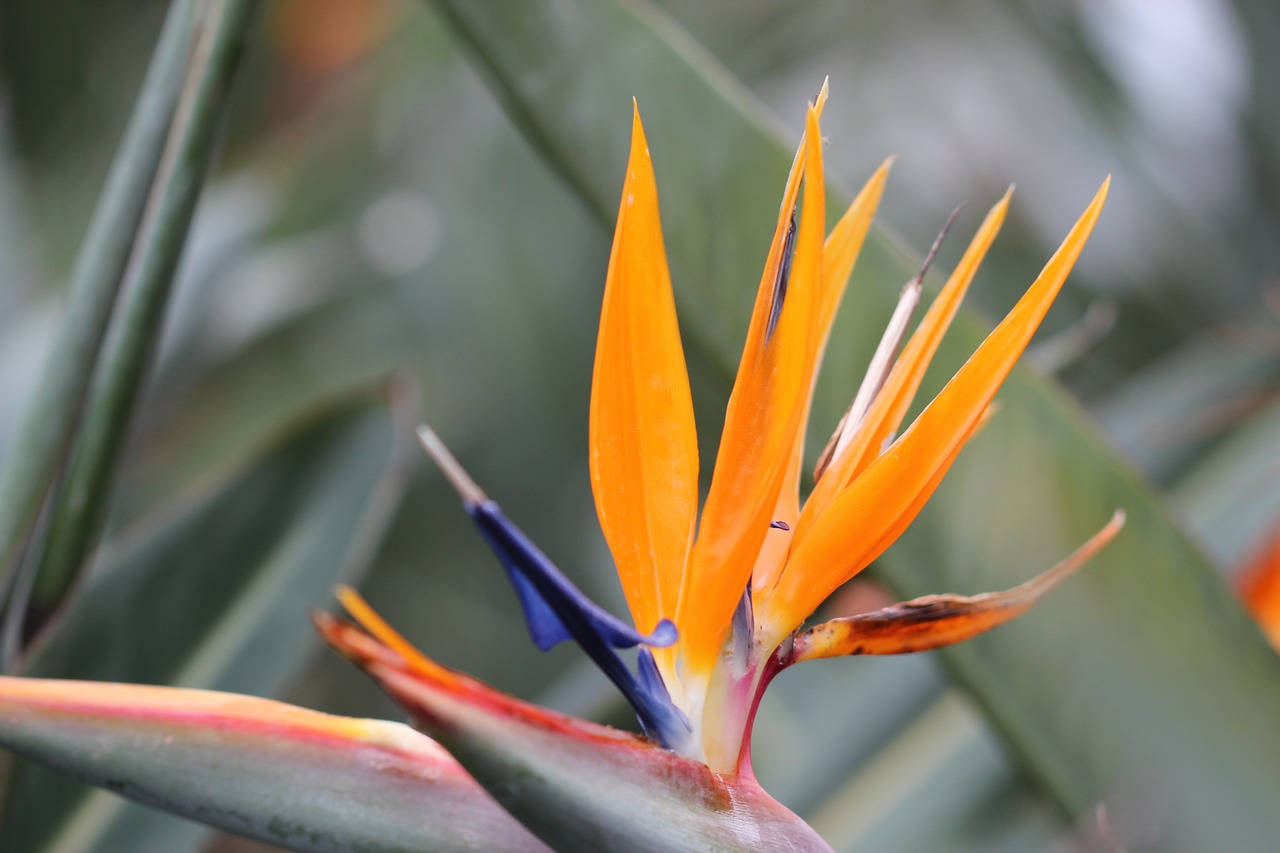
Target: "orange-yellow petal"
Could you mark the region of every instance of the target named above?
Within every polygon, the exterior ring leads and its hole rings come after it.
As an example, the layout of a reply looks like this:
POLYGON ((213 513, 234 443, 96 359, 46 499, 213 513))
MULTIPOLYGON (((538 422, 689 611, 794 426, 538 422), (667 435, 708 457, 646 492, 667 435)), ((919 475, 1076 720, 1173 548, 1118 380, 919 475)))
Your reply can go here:
POLYGON ((822 273, 822 251, 825 228, 825 192, 817 111, 809 108, 801 163, 789 180, 728 409, 712 481, 678 604, 676 623, 681 633, 680 647, 684 665, 692 672, 709 673, 734 611, 743 594, 767 532, 791 456, 809 383, 822 273), (802 213, 789 275, 779 274, 792 220, 792 211, 802 175, 805 186, 802 213))
POLYGON ((634 113, 632 145, 606 281, 592 383, 589 436, 591 482, 601 526, 616 563, 623 588, 636 625, 643 632, 651 631, 660 619, 674 617, 679 589, 693 535, 698 495, 698 457, 692 404, 660 222, 657 190, 647 143, 637 108, 634 113))
POLYGON ((820 300, 815 352, 809 372, 811 379, 789 465, 772 519, 786 524, 788 529, 773 529, 768 534, 753 571, 753 587, 762 588, 772 583, 785 560, 800 513, 799 480, 803 464, 803 451, 814 387, 838 307, 880 201, 893 158, 884 161, 859 192, 827 238, 823 248, 823 282, 820 300))
POLYGON ((797 544, 833 499, 869 465, 881 451, 884 442, 899 426, 937 349, 982 261, 1003 224, 1011 195, 1011 190, 990 210, 955 269, 903 350, 861 424, 819 477, 806 503, 796 531, 797 544))
POLYGON ((798 543, 780 579, 766 600, 767 614, 756 613, 773 640, 779 640, 806 618, 833 590, 876 558, 910 524, 951 464, 1052 303, 1089 236, 1104 203, 1109 185, 1109 177, 1030 289, 907 431, 830 504, 805 538, 798 543))

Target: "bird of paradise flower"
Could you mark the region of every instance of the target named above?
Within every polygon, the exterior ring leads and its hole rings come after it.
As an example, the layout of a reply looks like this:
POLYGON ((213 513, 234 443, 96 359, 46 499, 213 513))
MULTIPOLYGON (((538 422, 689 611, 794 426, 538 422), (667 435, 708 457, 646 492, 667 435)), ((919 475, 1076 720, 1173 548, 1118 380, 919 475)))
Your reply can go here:
POLYGON ((1107 181, 1027 292, 913 423, 897 435, 931 358, 1005 217, 1009 193, 990 210, 958 265, 911 336, 906 333, 921 293, 923 272, 907 284, 862 384, 817 462, 814 487, 801 504, 800 473, 814 381, 841 297, 883 190, 890 163, 881 165, 828 235, 819 117, 827 97, 826 85, 808 110, 804 136, 791 168, 728 407, 708 496, 698 514, 698 457, 692 404, 663 242, 652 162, 638 111, 605 288, 590 406, 590 474, 597 509, 635 625, 625 623, 587 599, 471 479, 433 431, 421 427, 422 444, 458 490, 466 510, 507 571, 536 645, 544 649, 569 638, 577 641, 633 705, 647 739, 536 707, 439 665, 411 646, 351 589, 337 593, 356 623, 318 612, 314 620, 324 639, 375 678, 448 752, 381 721, 347 721, 259 700, 161 688, 0 678, 0 716, 6 745, 99 782, 125 786, 137 799, 300 850, 328 850, 384 842, 391 831, 405 833, 402 794, 428 810, 445 847, 542 850, 542 839, 559 849, 830 849, 809 827, 759 788, 750 763, 750 731, 762 693, 776 674, 794 663, 839 655, 915 652, 960 642, 1016 617, 1114 537, 1123 523, 1122 511, 1061 564, 1018 587, 977 596, 933 595, 804 629, 804 623, 827 597, 876 559, 916 517, 963 447, 990 415, 993 398, 1060 290, 1102 210, 1107 181), (247 819, 261 786, 280 791, 277 775, 321 767, 337 808, 310 815, 316 826, 247 819), (215 804, 196 755, 213 728, 221 763, 261 784, 220 787, 215 804), (100 753, 114 743, 108 783, 73 756, 100 753), (364 791, 378 820, 352 821, 364 791), (624 663, 617 650, 639 646, 635 665, 624 663))
MULTIPOLYGON (((791 168, 728 407, 709 492, 698 518, 698 456, 693 409, 659 219, 656 183, 638 108, 634 111, 632 144, 604 293, 590 404, 590 475, 596 506, 634 622, 634 628, 589 602, 504 515, 428 428, 419 430, 424 447, 448 476, 518 592, 534 641, 543 649, 572 637, 623 691, 651 739, 722 774, 750 775, 750 727, 762 693, 775 674, 793 663, 838 655, 914 652, 956 643, 1015 618, 1112 538, 1124 522, 1122 511, 1061 565, 1012 590, 976 596, 931 596, 801 630, 804 622, 825 599, 887 549, 919 513, 965 444, 984 424, 995 393, 1025 348, 1084 246, 1106 199, 1109 177, 1030 289, 914 422, 895 438, 930 360, 1006 215, 1010 193, 991 209, 948 281, 909 340, 905 335, 920 295, 922 274, 907 284, 862 385, 814 470, 815 485, 802 505, 798 490, 813 386, 841 296, 881 195, 890 163, 882 164, 827 236, 820 117, 827 95, 826 85, 808 110, 804 137, 791 168), (634 672, 614 651, 641 646, 634 672)), ((438 678, 446 671, 412 651, 351 591, 341 600, 405 673, 438 678)), ((369 669, 401 700, 403 681, 388 682, 387 658, 330 617, 319 617, 324 637, 369 669)))

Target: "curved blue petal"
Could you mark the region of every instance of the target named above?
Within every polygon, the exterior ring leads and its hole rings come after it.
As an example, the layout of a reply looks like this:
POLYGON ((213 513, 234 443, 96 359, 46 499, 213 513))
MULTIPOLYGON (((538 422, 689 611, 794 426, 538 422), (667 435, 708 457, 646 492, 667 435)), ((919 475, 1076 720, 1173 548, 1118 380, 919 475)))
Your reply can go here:
POLYGON ((503 514, 495 501, 487 500, 477 504, 463 503, 468 512, 476 522, 485 538, 510 573, 524 581, 514 581, 536 642, 538 635, 558 637, 547 644, 546 649, 565 639, 577 638, 577 633, 563 623, 565 606, 580 613, 600 639, 613 648, 629 648, 640 644, 659 647, 670 646, 677 638, 676 626, 664 619, 651 634, 643 634, 591 601, 503 514), (558 617, 559 631, 552 625, 534 625, 533 621, 547 616, 558 617), (532 605, 525 596, 533 592, 542 601, 532 605))
POLYGON ((509 568, 503 559, 504 567, 521 605, 532 641, 539 650, 546 651, 563 641, 574 639, 572 635, 533 584, 519 571, 509 568))
POLYGON ((572 637, 629 700, 647 734, 668 746, 680 740, 691 730, 685 716, 672 702, 648 650, 641 648, 639 673, 634 675, 614 650, 636 646, 669 647, 679 636, 674 624, 664 618, 649 635, 640 632, 597 605, 581 592, 502 512, 495 501, 488 499, 476 502, 463 500, 464 507, 504 567, 520 601, 532 639, 542 651, 572 637))

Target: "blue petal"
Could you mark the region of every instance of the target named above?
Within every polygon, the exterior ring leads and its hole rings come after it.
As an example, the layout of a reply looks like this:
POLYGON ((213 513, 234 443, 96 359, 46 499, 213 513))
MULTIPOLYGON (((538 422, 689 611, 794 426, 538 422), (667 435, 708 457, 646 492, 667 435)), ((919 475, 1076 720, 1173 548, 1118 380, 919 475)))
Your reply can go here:
POLYGON ((572 639, 572 635, 556 615, 554 611, 529 580, 521 572, 508 568, 504 559, 504 567, 520 602, 531 637, 536 647, 542 651, 546 651, 561 642, 572 639))
POLYGON ((651 634, 643 634, 591 601, 502 513, 495 501, 488 500, 479 504, 467 505, 467 511, 476 522, 485 538, 510 573, 524 580, 516 584, 532 633, 556 637, 545 648, 570 637, 579 638, 575 631, 564 624, 564 608, 568 607, 582 615, 594 632, 611 648, 628 648, 638 645, 665 647, 674 643, 679 634, 670 620, 662 620, 651 634), (554 618, 554 625, 533 626, 533 619, 554 618), (526 598, 526 594, 538 596, 539 602, 535 606, 526 598))
POLYGON ((691 731, 683 712, 675 707, 648 650, 641 649, 638 677, 613 650, 637 645, 663 647, 673 644, 679 635, 673 623, 663 619, 649 635, 641 633, 588 599, 501 511, 496 503, 488 499, 478 502, 464 501, 465 508, 506 570, 518 596, 534 643, 543 651, 566 639, 574 639, 628 699, 648 735, 670 746, 691 731))

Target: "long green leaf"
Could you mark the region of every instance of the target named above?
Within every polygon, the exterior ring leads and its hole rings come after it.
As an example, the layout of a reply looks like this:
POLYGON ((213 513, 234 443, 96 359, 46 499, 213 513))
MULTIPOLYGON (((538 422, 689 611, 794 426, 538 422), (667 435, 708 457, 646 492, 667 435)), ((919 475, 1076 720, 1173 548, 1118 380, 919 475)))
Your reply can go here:
POLYGON ((189 60, 198 0, 178 0, 171 5, 132 116, 102 192, 72 274, 67 309, 36 392, 0 472, 0 575, 8 579, 70 443, 133 244, 136 232, 161 156, 182 88, 183 72, 189 60))
POLYGON ((109 488, 136 398, 161 329, 171 287, 197 201, 212 156, 231 82, 243 51, 245 37, 257 6, 257 0, 212 0, 204 5, 200 32, 184 82, 184 90, 129 260, 123 299, 80 430, 64 488, 57 495, 46 545, 30 602, 37 621, 57 605, 80 571, 86 552, 99 534, 109 488))
MULTIPOLYGON (((316 645, 305 616, 309 608, 324 604, 334 583, 351 579, 365 567, 398 501, 406 472, 403 453, 394 451, 392 427, 382 404, 367 393, 323 408, 225 484, 203 484, 198 493, 174 498, 159 519, 143 519, 121 534, 27 668, 42 676, 179 685, 260 694, 278 692, 316 645)), ((43 850, 56 839, 74 838, 83 850, 172 850, 183 845, 175 840, 172 819, 129 806, 101 792, 85 797, 84 788, 57 774, 24 764, 14 781, 0 839, 0 849, 43 850)))
MULTIPOLYGON (((541 853, 549 850, 495 803, 440 745, 402 724, 331 716, 267 700, 215 692, 87 682, 0 678, 0 743, 133 800, 288 849, 313 853, 344 853, 355 850, 412 853, 459 853, 477 850, 541 853)), ((141 848, 136 839, 111 849, 138 852, 141 848)))
MULTIPOLYGON (((1280 662, 1145 485, 1115 458, 1070 402, 1043 381, 1020 371, 1004 387, 1001 413, 969 449, 915 527, 883 560, 884 576, 906 596, 1015 585, 1068 552, 1120 506, 1128 510, 1129 524, 1117 542, 1027 619, 947 653, 947 660, 1030 770, 1070 814, 1080 814, 1111 798, 1117 808, 1142 799, 1159 818, 1153 845, 1168 850, 1262 849, 1280 833, 1280 775, 1274 771, 1280 744, 1280 662)), ((518 127, 603 217, 621 185, 630 98, 638 97, 657 167, 668 244, 680 307, 715 361, 732 365, 751 282, 757 275, 788 154, 743 94, 706 56, 648 6, 619 0, 516 2, 437 0, 436 5, 471 47, 518 127)), ((866 354, 899 286, 915 270, 880 233, 871 240, 850 289, 856 312, 846 311, 835 338, 860 340, 866 354)), ((953 370, 982 337, 982 324, 965 314, 938 356, 942 366, 953 370)), ((852 394, 852 382, 822 393, 815 420, 820 423, 852 394)), ((828 356, 838 375, 850 372, 837 347, 828 356)), ((1076 203, 1082 209, 1093 187, 1086 187, 1076 203)))

